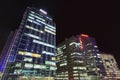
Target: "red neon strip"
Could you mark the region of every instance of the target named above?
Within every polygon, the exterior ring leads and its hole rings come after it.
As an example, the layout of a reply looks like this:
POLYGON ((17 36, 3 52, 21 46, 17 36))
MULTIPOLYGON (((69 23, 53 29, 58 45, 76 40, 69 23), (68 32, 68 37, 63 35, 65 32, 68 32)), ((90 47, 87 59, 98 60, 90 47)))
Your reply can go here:
POLYGON ((81 36, 87 37, 89 36, 85 34, 81 34, 81 36))

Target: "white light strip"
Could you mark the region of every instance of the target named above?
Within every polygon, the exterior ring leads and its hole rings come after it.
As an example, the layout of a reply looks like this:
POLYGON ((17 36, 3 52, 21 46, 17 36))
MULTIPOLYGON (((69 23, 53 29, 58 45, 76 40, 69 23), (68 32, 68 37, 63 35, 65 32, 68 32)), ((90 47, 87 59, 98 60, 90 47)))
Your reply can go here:
POLYGON ((41 24, 35 21, 32 22, 34 23, 41 26, 41 24))
POLYGON ((69 44, 70 46, 74 44, 79 46, 80 44, 81 43, 72 42, 69 44))
POLYGON ((32 56, 32 53, 28 52, 24 52, 26 56, 32 56))
POLYGON ((35 18, 31 16, 27 16, 29 17, 28 18, 33 19, 35 18))
POLYGON ((51 61, 45 61, 45 64, 52 65, 56 65, 56 63, 51 61))
POLYGON ((36 29, 27 25, 25 27, 29 29, 31 29, 35 31, 37 31, 41 33, 45 33, 43 31, 36 29))
POLYGON ((29 18, 28 21, 32 22, 31 18, 30 20, 29 18))
POLYGON ((37 16, 35 16, 35 17, 44 22, 46 21, 44 19, 37 16))
POLYGON ((43 14, 47 15, 47 12, 41 9, 40 10, 43 14))
POLYGON ((48 27, 46 26, 45 25, 45 29, 48 29, 54 32, 56 32, 56 30, 48 27))
POLYGON ((57 35, 55 33, 49 30, 45 29, 45 31, 54 35, 57 35))
POLYGON ((32 14, 29 15, 33 17, 34 17, 40 20, 45 22, 45 20, 44 19, 32 14))
POLYGON ((44 42, 39 41, 34 39, 33 42, 39 44, 43 44, 41 45, 47 46, 53 48, 57 48, 53 45, 51 45, 44 42))
POLYGON ((50 52, 44 51, 41 52, 44 54, 51 55, 55 55, 55 54, 50 52))
POLYGON ((49 17, 45 17, 48 18, 50 20, 51 20, 53 19, 49 17))
POLYGON ((41 38, 35 35, 27 33, 23 33, 26 35, 33 38, 41 40, 41 38))
POLYGON ((56 28, 48 24, 44 23, 45 25, 51 28, 56 29, 56 28))
POLYGON ((35 14, 34 13, 36 12, 31 11, 31 13, 35 14))

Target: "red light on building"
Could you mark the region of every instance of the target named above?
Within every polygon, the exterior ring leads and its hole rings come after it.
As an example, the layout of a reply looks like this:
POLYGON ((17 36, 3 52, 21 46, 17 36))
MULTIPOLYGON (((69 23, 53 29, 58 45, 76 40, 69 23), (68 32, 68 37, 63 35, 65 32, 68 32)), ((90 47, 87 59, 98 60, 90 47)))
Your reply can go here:
POLYGON ((79 38, 80 45, 81 43, 80 49, 83 49, 83 43, 81 38, 79 38))
POLYGON ((89 36, 85 34, 81 34, 81 36, 86 37, 87 37, 89 36))

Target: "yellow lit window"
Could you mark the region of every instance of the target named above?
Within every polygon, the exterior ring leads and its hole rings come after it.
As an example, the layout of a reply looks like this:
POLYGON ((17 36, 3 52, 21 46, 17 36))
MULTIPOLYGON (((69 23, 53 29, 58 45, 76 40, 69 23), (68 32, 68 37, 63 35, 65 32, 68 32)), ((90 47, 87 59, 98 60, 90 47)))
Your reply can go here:
POLYGON ((19 51, 18 54, 23 55, 24 55, 24 52, 23 51, 19 51))
POLYGON ((36 54, 32 54, 32 57, 40 58, 41 56, 42 55, 36 54))
POLYGON ((18 54, 23 55, 34 57, 39 58, 42 56, 39 54, 38 54, 27 52, 19 51, 18 54))
POLYGON ((56 60, 56 58, 54 57, 52 57, 52 60, 56 60))

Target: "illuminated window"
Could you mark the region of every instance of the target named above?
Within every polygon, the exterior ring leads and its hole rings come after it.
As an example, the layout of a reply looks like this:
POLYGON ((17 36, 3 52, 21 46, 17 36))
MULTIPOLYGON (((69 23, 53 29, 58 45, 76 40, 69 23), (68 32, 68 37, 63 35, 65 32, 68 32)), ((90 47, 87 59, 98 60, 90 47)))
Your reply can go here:
POLYGON ((58 68, 54 67, 52 67, 51 65, 50 70, 56 70, 58 68))
POLYGON ((34 57, 39 58, 42 56, 39 54, 27 52, 19 51, 18 54, 23 55, 34 57))
POLYGON ((51 31, 47 29, 45 29, 45 31, 54 35, 56 35, 56 33, 51 31))
POLYGON ((30 19, 26 19, 30 22, 32 22, 32 20, 30 19))
POLYGON ((34 39, 33 42, 36 43, 44 45, 49 47, 56 48, 54 45, 48 44, 44 42, 39 41, 34 39))
POLYGON ((34 13, 36 12, 31 11, 31 13, 35 14, 34 13))
POLYGON ((68 63, 64 63, 60 64, 60 66, 66 66, 67 64, 68 63))
POLYGON ((33 68, 33 64, 27 63, 25 63, 25 67, 28 68, 33 68))
POLYGON ((32 56, 32 53, 28 52, 24 52, 26 56, 32 56))
POLYGON ((21 67, 22 64, 19 62, 17 62, 15 66, 16 67, 21 67))
POLYGON ((86 67, 78 67, 78 69, 82 69, 86 70, 86 67))
POLYGON ((95 45, 94 47, 97 48, 99 47, 95 45))
POLYGON ((24 55, 24 52, 23 51, 19 51, 18 54, 23 55, 24 55))
POLYGON ((34 19, 34 17, 28 16, 28 18, 33 19, 34 19))
POLYGON ((44 19, 39 17, 36 15, 30 14, 30 16, 34 17, 44 22, 46 21, 44 19))
POLYGON ((75 61, 73 62, 79 63, 83 63, 83 61, 75 61))
POLYGON ((56 63, 51 61, 45 61, 45 64, 50 65, 56 65, 56 63))
POLYGON ((77 67, 73 67, 73 69, 77 69, 77 67))
POLYGON ((42 55, 36 54, 32 54, 32 57, 40 58, 41 56, 42 55))
POLYGON ((34 67, 36 69, 40 69, 41 66, 37 64, 35 64, 34 67))
POLYGON ((54 57, 52 57, 52 60, 56 60, 56 58, 54 57))
POLYGON ((41 9, 40 10, 43 14, 47 15, 47 12, 41 9))
POLYGON ((45 26, 45 29, 47 29, 51 31, 56 32, 55 29, 51 28, 47 26, 45 26))
POLYGON ((34 23, 41 26, 41 24, 35 21, 32 22, 34 23))
POLYGON ((75 45, 76 47, 81 45, 79 44, 81 43, 72 42, 69 44, 70 46, 75 45))
POLYGON ((41 30, 39 30, 27 25, 25 27, 32 30, 42 33, 45 33, 41 30))
POLYGON ((21 74, 22 69, 15 69, 14 72, 14 74, 21 74))
POLYGON ((72 55, 81 55, 81 53, 75 52, 73 53, 70 54, 72 55))
POLYGON ((42 54, 53 55, 55 54, 50 52, 44 51, 42 51, 42 54))
POLYGON ((35 35, 27 33, 23 33, 26 35, 33 38, 41 40, 41 38, 35 35))
POLYGON ((46 66, 44 65, 40 65, 40 69, 46 69, 46 66))
POLYGON ((46 17, 47 18, 50 20, 52 20, 52 18, 46 17))
POLYGON ((32 58, 30 58, 24 57, 24 61, 32 62, 32 58))

